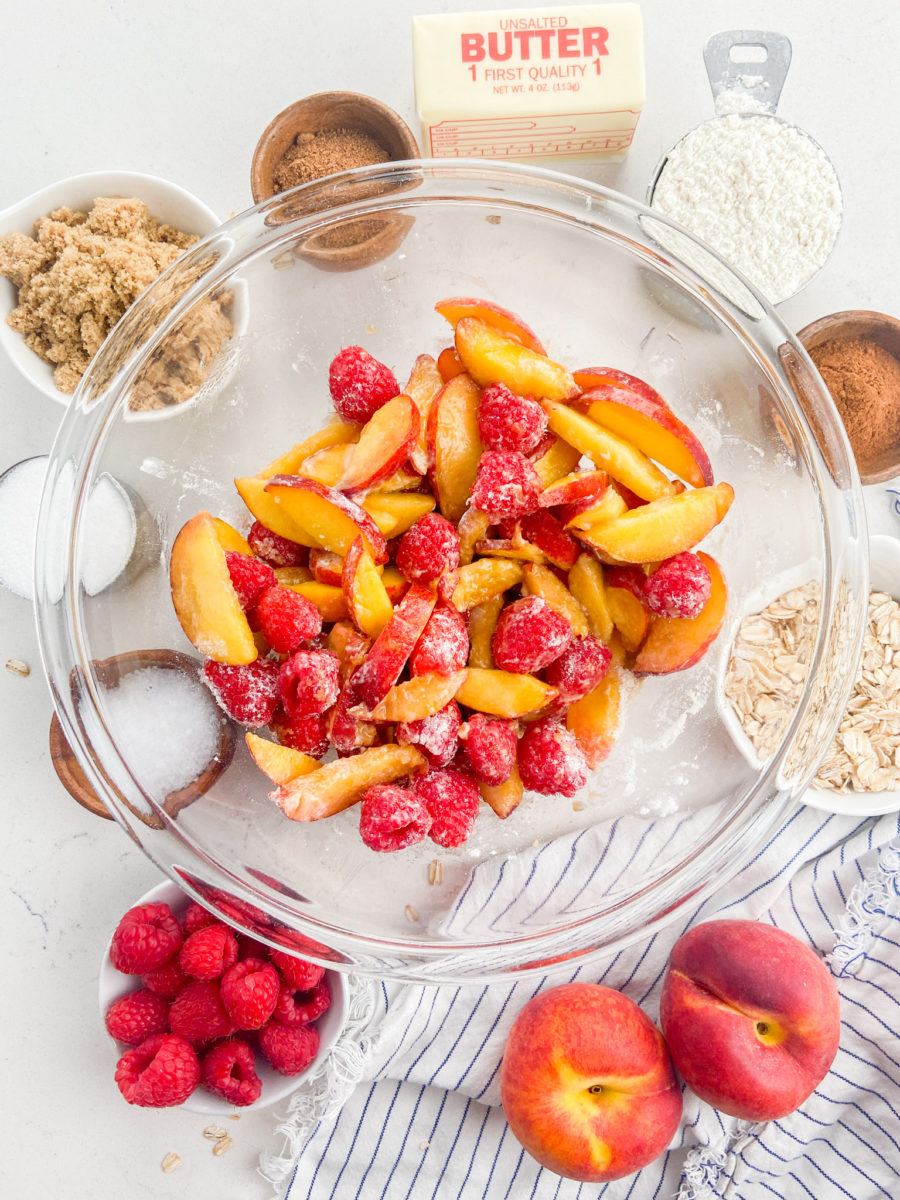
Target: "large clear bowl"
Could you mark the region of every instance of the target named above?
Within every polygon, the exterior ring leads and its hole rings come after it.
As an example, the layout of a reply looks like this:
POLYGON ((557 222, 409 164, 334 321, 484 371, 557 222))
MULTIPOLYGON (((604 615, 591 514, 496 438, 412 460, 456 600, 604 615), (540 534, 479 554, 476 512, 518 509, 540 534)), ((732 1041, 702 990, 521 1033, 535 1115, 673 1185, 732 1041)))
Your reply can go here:
POLYGON ((867 589, 864 518, 859 484, 837 415, 805 354, 771 309, 717 258, 714 283, 680 261, 670 223, 621 195, 547 171, 488 163, 435 161, 364 169, 281 196, 235 217, 192 250, 144 294, 104 345, 66 415, 53 451, 40 519, 36 585, 42 651, 61 724, 89 780, 126 830, 169 877, 254 935, 348 970, 445 984, 544 970, 548 962, 610 954, 692 907, 749 860, 787 817, 830 740, 855 675, 867 589), (323 423, 329 414, 328 364, 341 345, 361 343, 404 378, 418 353, 438 353, 451 338, 433 303, 459 294, 483 297, 521 313, 555 357, 572 367, 612 365, 647 379, 705 443, 717 477, 733 484, 737 498, 725 522, 703 543, 724 567, 731 595, 723 634, 697 667, 645 681, 629 695, 616 747, 575 800, 530 795, 505 822, 484 807, 470 840, 453 852, 426 842, 403 853, 375 854, 360 841, 354 809, 313 824, 291 823, 269 800, 270 786, 239 740, 232 762, 190 806, 168 806, 140 783, 116 739, 96 664, 124 652, 164 649, 196 655, 177 622, 169 593, 168 552, 181 525, 204 507, 245 530, 250 520, 230 481, 258 469, 323 423), (738 621, 799 570, 820 588, 822 620, 806 686, 776 753, 760 767, 742 752, 722 715, 718 679, 738 621), (128 394, 136 375, 188 310, 225 287, 234 294, 235 332, 197 398, 155 420, 128 411, 128 394), (85 504, 94 480, 106 471, 139 496, 152 516, 162 548, 138 577, 92 597, 79 585, 85 504))

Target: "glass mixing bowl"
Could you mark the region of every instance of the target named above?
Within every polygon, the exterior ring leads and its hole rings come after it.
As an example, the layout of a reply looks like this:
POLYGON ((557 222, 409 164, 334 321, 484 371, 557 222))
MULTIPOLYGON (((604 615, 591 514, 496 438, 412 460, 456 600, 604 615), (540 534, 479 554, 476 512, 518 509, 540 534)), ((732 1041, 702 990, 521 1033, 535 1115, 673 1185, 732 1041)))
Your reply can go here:
MULTIPOLYGON (((755 854, 791 810, 831 738, 856 671, 867 588, 864 519, 859 484, 836 412, 802 349, 761 298, 750 317, 662 245, 667 221, 623 196, 549 171, 478 162, 418 162, 357 170, 275 198, 235 217, 186 254, 144 294, 107 340, 67 412, 52 454, 39 525, 36 588, 42 653, 62 726, 91 784, 135 841, 179 885, 253 935, 342 969, 440 983, 484 980, 614 951, 694 906, 755 854), (518 312, 569 368, 607 364, 644 377, 704 442, 717 477, 733 484, 737 499, 726 519, 703 544, 722 564, 731 589, 727 622, 709 653, 691 670, 644 680, 628 698, 616 747, 575 800, 531 795, 503 822, 484 806, 469 842, 450 852, 426 842, 401 853, 375 854, 360 841, 354 809, 310 825, 288 821, 266 795, 271 789, 239 738, 232 760, 187 807, 167 807, 132 767, 93 664, 118 654, 163 648, 196 655, 178 624, 169 595, 168 552, 181 525, 203 508, 245 530, 250 522, 231 480, 252 473, 323 424, 329 414, 328 365, 340 346, 361 343, 404 378, 419 353, 437 354, 452 338, 434 302, 457 295, 482 297, 518 312), (772 758, 755 766, 721 716, 720 670, 740 618, 774 597, 798 569, 820 588, 822 620, 803 694, 772 758), (80 586, 85 499, 103 471, 124 482, 154 516, 163 549, 136 579, 91 597, 80 586), (234 330, 194 400, 150 418, 129 409, 128 395, 150 360, 168 354, 184 317, 225 290, 233 294, 234 330)), ((748 286, 716 260, 731 296, 748 286)), ((160 735, 159 755, 180 752, 160 735)))

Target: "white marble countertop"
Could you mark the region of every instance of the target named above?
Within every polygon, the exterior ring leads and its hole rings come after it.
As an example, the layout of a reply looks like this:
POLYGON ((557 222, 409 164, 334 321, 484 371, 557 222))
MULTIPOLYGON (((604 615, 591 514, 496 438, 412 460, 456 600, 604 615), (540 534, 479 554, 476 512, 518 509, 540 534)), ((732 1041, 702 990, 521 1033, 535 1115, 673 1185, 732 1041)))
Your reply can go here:
MULTIPOLYGON (((79 809, 57 783, 46 748, 51 706, 40 666, 31 607, 0 588, 0 660, 22 658, 33 668, 26 679, 0 670, 0 761, 3 771, 2 933, 9 961, 3 971, 0 1110, 4 1137, 0 1189, 19 1200, 64 1195, 71 1200, 183 1196, 198 1200, 267 1197, 272 1191, 255 1170, 259 1149, 272 1147, 276 1113, 246 1114, 233 1124, 234 1148, 218 1159, 201 1133, 209 1118, 184 1112, 130 1109, 113 1083, 113 1055, 97 1012, 96 979, 101 948, 121 913, 160 876, 117 826, 79 809), (183 1168, 166 1176, 159 1163, 171 1150, 183 1157, 183 1168)), ((250 204, 249 161, 258 136, 275 112, 306 93, 345 88, 375 95, 401 112, 415 129, 409 21, 414 13, 502 6, 470 0, 393 0, 390 5, 353 0, 267 0, 263 3, 89 0, 73 6, 57 0, 5 0, 0 136, 0 209, 54 180, 91 170, 130 169, 167 177, 194 192, 224 218, 250 204)), ((815 137, 835 162, 846 209, 839 244, 822 274, 779 311, 793 330, 832 310, 870 307, 900 315, 900 145, 894 131, 896 63, 900 52, 900 20, 894 0, 872 0, 855 7, 833 1, 694 0, 689 4, 644 0, 648 86, 646 107, 627 163, 576 172, 641 199, 658 158, 678 137, 713 111, 700 51, 709 34, 727 28, 776 29, 792 38, 794 58, 778 111, 815 137)), ((0 469, 49 448, 63 410, 30 388, 4 358, 0 363, 0 469)), ((872 523, 900 530, 883 491, 870 490, 872 523)))

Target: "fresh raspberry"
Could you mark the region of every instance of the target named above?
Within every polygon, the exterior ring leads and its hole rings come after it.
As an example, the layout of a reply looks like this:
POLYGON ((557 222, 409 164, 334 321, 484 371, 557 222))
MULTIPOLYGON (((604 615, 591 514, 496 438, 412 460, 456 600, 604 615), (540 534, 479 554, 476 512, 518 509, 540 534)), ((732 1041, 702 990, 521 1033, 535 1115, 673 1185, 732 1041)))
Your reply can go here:
POLYGON ((553 609, 541 597, 527 596, 507 605, 502 611, 492 638, 492 652, 496 667, 509 672, 529 673, 541 670, 561 654, 572 640, 573 632, 569 621, 553 609))
POLYGON ((399 723, 395 728, 395 740, 400 745, 413 745, 423 753, 432 767, 443 767, 451 762, 458 748, 461 719, 459 707, 455 701, 450 701, 444 708, 429 716, 410 722, 399 723))
POLYGON ((321 650, 299 650, 281 665, 279 676, 279 684, 282 703, 291 723, 299 718, 322 713, 334 704, 340 691, 340 661, 332 652, 321 650))
POLYGON ((456 570, 460 561, 460 545, 458 533, 451 522, 437 512, 431 512, 418 519, 402 536, 396 556, 396 566, 405 577, 412 582, 431 582, 446 572, 456 570))
POLYGON ((644 603, 646 599, 645 594, 645 586, 647 578, 640 566, 629 564, 616 566, 608 566, 604 568, 604 578, 607 587, 620 588, 629 591, 639 600, 644 603))
POLYGON ((279 654, 291 654, 304 643, 317 636, 322 630, 322 617, 315 605, 305 597, 287 587, 281 585, 267 589, 256 604, 255 617, 260 630, 271 648, 279 654))
POLYGON ((283 706, 279 706, 271 721, 270 726, 278 741, 282 744, 318 759, 326 753, 329 746, 326 720, 325 714, 314 714, 298 717, 293 720, 289 718, 283 706))
POLYGON ((455 767, 430 771, 415 780, 411 788, 422 800, 432 820, 430 836, 435 843, 447 848, 452 848, 464 843, 470 834, 477 815, 480 798, 478 787, 468 771, 455 767))
POLYGON ((360 835, 364 843, 373 851, 388 852, 404 849, 423 840, 431 826, 431 819, 421 798, 415 793, 406 788, 388 784, 371 787, 363 794, 360 806, 360 835))
POLYGON ((193 1092, 200 1080, 200 1066, 194 1049, 182 1038, 168 1034, 156 1034, 124 1054, 117 1063, 115 1077, 119 1089, 128 1103, 146 1107, 164 1107, 180 1105, 193 1092))
POLYGON ((238 948, 234 933, 224 924, 216 923, 200 929, 187 937, 179 952, 179 964, 186 975, 199 980, 213 980, 219 978, 237 959, 238 948))
POLYGON ((247 1106, 259 1099, 263 1085, 257 1075, 253 1051, 247 1043, 239 1039, 230 1039, 218 1043, 209 1049, 200 1061, 201 1082, 210 1091, 236 1106, 247 1106))
POLYGON ((177 920, 168 904, 158 903, 135 906, 123 915, 112 938, 110 948, 110 959, 117 970, 127 974, 142 974, 163 965, 177 953, 182 943, 182 934, 177 920))
POLYGON ((470 499, 472 505, 495 520, 504 517, 519 517, 536 510, 542 489, 541 480, 530 461, 523 455, 515 451, 507 452, 486 451, 481 457, 470 499))
POLYGON ((526 788, 544 795, 559 794, 570 797, 585 784, 587 777, 587 765, 583 754, 573 734, 558 721, 551 718, 544 718, 528 725, 519 743, 518 761, 522 782, 526 788))
POLYGON ((251 728, 261 727, 269 723, 279 701, 278 684, 278 663, 266 658, 258 658, 251 663, 244 665, 231 665, 208 660, 204 664, 201 674, 221 708, 234 720, 251 728))
POLYGON ((518 740, 516 722, 488 717, 480 713, 473 713, 467 723, 465 742, 465 756, 477 780, 489 786, 498 786, 509 778, 515 766, 518 740))
POLYGON ((484 389, 478 401, 477 421, 481 440, 485 448, 491 451, 516 451, 527 456, 539 445, 547 428, 547 416, 542 408, 533 397, 517 395, 504 385, 498 383, 484 389))
POLYGON ((174 999, 184 987, 188 981, 179 964, 178 959, 174 958, 160 967, 141 974, 140 979, 146 990, 169 1000, 174 999))
POLYGON ((259 521, 255 521, 247 534, 247 541, 256 556, 274 567, 293 567, 306 566, 308 562, 308 548, 276 533, 259 521))
POLYGON ((259 1031, 259 1047, 274 1070, 286 1076, 294 1076, 306 1070, 314 1060, 319 1048, 320 1040, 319 1033, 315 1026, 308 1024, 291 1028, 276 1021, 271 1021, 259 1031))
POLYGON ((664 560, 653 574, 648 577, 644 586, 644 597, 647 607, 658 615, 671 618, 692 618, 698 616, 711 596, 711 580, 709 572, 702 560, 694 553, 686 551, 664 560))
POLYGON ((170 1027, 173 1033, 190 1042, 204 1042, 228 1036, 234 1031, 234 1025, 222 1001, 218 981, 196 981, 189 983, 173 1001, 169 1013, 170 1027))
POLYGON ((396 378, 387 366, 377 360, 366 350, 358 346, 349 346, 342 349, 331 362, 329 370, 329 388, 335 409, 345 421, 363 423, 368 422, 377 410, 400 393, 396 378))
POLYGON ((226 1009, 236 1028, 250 1030, 260 1028, 271 1016, 278 998, 281 982, 273 964, 259 959, 248 958, 239 961, 226 972, 221 981, 221 996, 226 1009))
POLYGON ((291 986, 294 991, 304 991, 314 988, 324 974, 325 968, 317 964, 304 960, 286 952, 273 950, 270 954, 271 961, 279 971, 285 983, 291 986))
POLYGON ((469 650, 469 641, 465 618, 454 608, 445 604, 437 604, 433 610, 410 656, 409 665, 411 676, 432 673, 446 675, 462 669, 466 666, 469 650))
POLYGON ((294 990, 289 983, 282 986, 272 1019, 292 1027, 308 1024, 316 1020, 330 1007, 331 1001, 330 987, 327 978, 323 978, 310 990, 294 990))
POLYGON ((558 703, 567 706, 588 693, 602 680, 609 668, 612 656, 608 647, 595 637, 589 635, 573 640, 557 659, 547 666, 544 676, 545 681, 558 690, 558 703))
POLYGON ((274 572, 271 566, 259 559, 233 551, 226 551, 225 556, 231 582, 237 594, 241 607, 246 614, 252 612, 261 596, 266 590, 275 586, 277 582, 274 572))
POLYGON ((135 1047, 152 1035, 169 1032, 169 1002, 164 997, 142 989, 120 997, 114 1001, 106 1012, 105 1024, 112 1039, 135 1047))
POLYGON ((205 907, 193 901, 186 911, 181 921, 184 936, 187 937, 199 929, 219 922, 219 918, 205 907))

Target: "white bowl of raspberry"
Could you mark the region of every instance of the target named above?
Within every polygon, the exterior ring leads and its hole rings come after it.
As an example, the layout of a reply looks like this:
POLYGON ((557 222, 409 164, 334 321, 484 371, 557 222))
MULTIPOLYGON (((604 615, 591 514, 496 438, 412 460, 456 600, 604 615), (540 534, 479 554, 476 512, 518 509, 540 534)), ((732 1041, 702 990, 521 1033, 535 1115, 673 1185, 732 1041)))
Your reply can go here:
POLYGON ((127 1102, 146 1107, 180 1106, 192 1112, 219 1115, 277 1104, 301 1084, 318 1074, 347 1021, 348 997, 344 976, 278 952, 233 931, 168 881, 143 895, 123 917, 103 955, 99 976, 99 1011, 118 1053, 114 1079, 127 1102))

